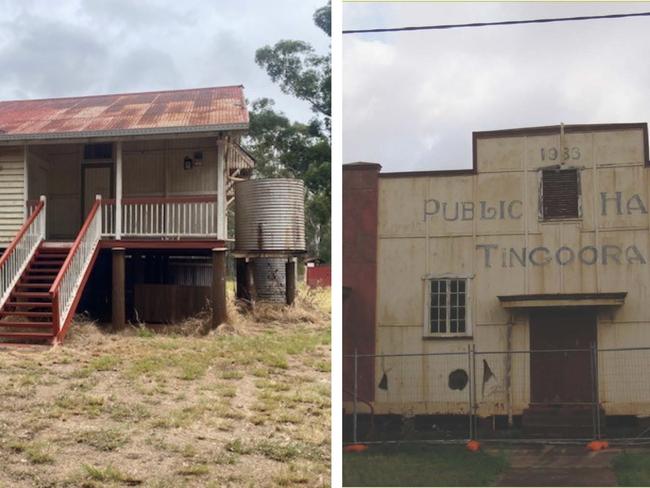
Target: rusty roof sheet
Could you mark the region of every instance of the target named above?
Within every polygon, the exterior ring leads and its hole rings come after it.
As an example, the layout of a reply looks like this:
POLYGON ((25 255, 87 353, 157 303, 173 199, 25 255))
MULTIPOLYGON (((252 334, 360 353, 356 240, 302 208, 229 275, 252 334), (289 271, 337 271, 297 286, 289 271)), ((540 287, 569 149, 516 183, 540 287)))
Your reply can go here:
POLYGON ((249 120, 242 85, 195 89, 49 99, 8 101, 0 102, 0 140, 28 140, 151 134, 161 133, 166 134, 210 131, 247 129, 249 120))

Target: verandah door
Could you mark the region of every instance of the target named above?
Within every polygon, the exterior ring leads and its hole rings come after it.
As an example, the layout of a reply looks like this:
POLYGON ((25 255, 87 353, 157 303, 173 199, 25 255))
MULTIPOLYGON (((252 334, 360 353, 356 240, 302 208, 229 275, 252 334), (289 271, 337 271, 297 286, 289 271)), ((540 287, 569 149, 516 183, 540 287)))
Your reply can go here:
POLYGON ((542 351, 531 353, 531 404, 576 404, 592 402, 592 369, 590 347, 597 342, 595 311, 586 309, 572 310, 563 309, 531 312, 530 323, 530 351, 542 351))
POLYGON ((82 224, 95 201, 97 194, 101 195, 103 199, 113 198, 113 164, 84 164, 82 167, 82 224))

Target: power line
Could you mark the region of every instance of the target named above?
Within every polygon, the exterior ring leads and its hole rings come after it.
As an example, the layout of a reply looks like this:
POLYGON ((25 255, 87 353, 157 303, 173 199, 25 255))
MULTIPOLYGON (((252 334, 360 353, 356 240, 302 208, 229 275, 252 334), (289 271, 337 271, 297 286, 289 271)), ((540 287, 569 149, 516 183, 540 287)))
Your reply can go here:
POLYGON ((411 26, 391 28, 360 29, 342 30, 342 34, 371 33, 429 30, 440 30, 447 29, 494 26, 526 24, 535 24, 561 22, 607 19, 613 19, 629 17, 637 17, 650 16, 650 12, 642 12, 640 13, 614 14, 595 16, 584 16, 560 18, 549 18, 526 20, 520 20, 476 23, 456 24, 431 25, 423 26, 411 26))

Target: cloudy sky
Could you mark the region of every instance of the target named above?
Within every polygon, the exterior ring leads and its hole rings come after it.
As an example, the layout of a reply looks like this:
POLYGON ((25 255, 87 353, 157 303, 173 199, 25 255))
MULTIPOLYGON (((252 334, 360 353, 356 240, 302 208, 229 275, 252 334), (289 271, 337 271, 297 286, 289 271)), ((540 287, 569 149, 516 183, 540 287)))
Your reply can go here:
MULTIPOLYGON (((381 163, 385 171, 427 170, 471 167, 471 132, 475 131, 567 123, 650 122, 650 37, 650 17, 534 25, 393 33, 345 35, 343 41, 343 162, 368 161, 381 163)), ((476 22, 650 11, 650 3, 480 3, 390 4, 348 3, 343 6, 343 29, 476 22)))
POLYGON ((314 11, 325 4, 325 0, 180 0, 56 0, 0 0, 0 100, 68 96, 242 84, 249 100, 264 97, 275 98, 277 107, 294 119, 305 120, 312 117, 308 105, 283 94, 254 62, 255 49, 284 39, 297 39, 309 42, 321 53, 329 49, 329 38, 311 21, 314 11))

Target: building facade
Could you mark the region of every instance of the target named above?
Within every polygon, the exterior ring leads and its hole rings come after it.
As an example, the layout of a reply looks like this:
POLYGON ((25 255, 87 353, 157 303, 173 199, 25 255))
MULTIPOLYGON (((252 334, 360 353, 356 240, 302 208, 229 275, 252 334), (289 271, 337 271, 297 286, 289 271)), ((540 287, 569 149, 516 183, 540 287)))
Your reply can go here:
MULTIPOLYGON (((473 133, 473 168, 467 170, 397 173, 381 173, 379 165, 365 163, 344 165, 344 354, 392 354, 478 351, 496 353, 479 366, 479 374, 495 381, 490 388, 479 388, 479 415, 520 415, 533 404, 590 403, 592 392, 588 387, 592 367, 586 355, 570 354, 560 363, 553 354, 531 360, 531 354, 511 354, 516 351, 638 347, 650 345, 650 307, 646 306, 650 283, 650 202, 647 124, 568 125, 473 133)), ((434 383, 446 384, 451 372, 468 364, 465 358, 434 363, 432 357, 422 356, 405 361, 392 357, 358 363, 358 397, 377 413, 414 414, 453 414, 467 407, 467 393, 457 388, 433 388, 434 383)), ((650 415, 650 390, 637 370, 642 363, 604 358, 597 363, 599 400, 607 415, 650 415)), ((353 374, 349 360, 344 367, 344 395, 346 408, 350 408, 353 374)))
POLYGON ((0 246, 4 251, 0 261, 0 340, 61 342, 81 302, 101 315, 110 303, 110 319, 115 327, 123 326, 126 320, 168 322, 203 309, 209 300, 212 306, 214 327, 225 320, 225 255, 228 243, 228 208, 234 201, 234 183, 250 178, 255 160, 238 144, 248 129, 249 119, 242 85, 197 89, 0 102, 0 246))

